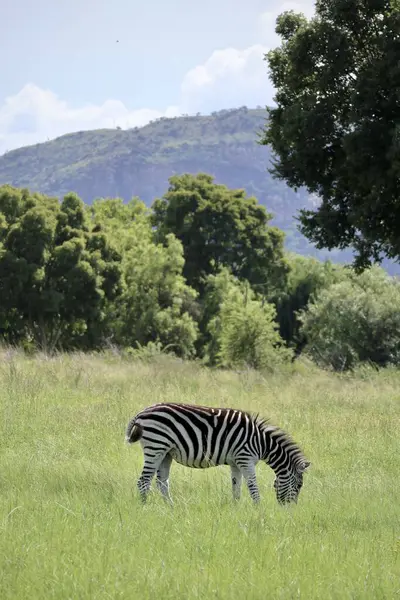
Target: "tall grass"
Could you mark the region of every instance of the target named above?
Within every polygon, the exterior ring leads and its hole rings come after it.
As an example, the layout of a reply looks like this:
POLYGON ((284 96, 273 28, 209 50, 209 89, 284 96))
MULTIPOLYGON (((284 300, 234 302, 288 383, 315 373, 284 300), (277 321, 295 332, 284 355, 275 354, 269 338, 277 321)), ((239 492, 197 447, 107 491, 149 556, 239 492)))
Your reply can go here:
POLYGON ((0 445, 0 599, 12 599, 187 599, 191 598, 246 599, 392 599, 400 596, 400 373, 395 371, 366 372, 356 377, 337 377, 303 366, 291 374, 268 376, 252 373, 217 372, 163 358, 150 363, 122 361, 119 357, 78 355, 28 358, 8 352, 0 356, 1 441, 0 445), (274 498, 272 471, 262 463, 256 468, 263 501, 255 508, 244 486, 240 503, 232 503, 228 466, 201 471, 184 468, 173 462, 170 484, 175 506, 169 509, 154 490, 144 508, 140 503, 135 485, 143 463, 140 445, 129 447, 123 442, 127 421, 140 408, 159 401, 195 402, 217 406, 232 406, 261 412, 292 435, 312 463, 296 506, 281 509, 274 498))

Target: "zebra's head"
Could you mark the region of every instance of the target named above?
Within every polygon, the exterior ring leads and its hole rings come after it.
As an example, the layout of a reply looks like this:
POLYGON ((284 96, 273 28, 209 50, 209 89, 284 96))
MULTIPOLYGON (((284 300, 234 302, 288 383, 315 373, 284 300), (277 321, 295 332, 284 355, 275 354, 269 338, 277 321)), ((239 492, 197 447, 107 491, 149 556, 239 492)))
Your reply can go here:
POLYGON ((310 467, 310 462, 304 459, 300 462, 291 465, 284 469, 280 470, 276 473, 276 478, 274 482, 274 486, 278 503, 282 505, 293 502, 297 503, 298 498, 303 482, 303 473, 310 467))

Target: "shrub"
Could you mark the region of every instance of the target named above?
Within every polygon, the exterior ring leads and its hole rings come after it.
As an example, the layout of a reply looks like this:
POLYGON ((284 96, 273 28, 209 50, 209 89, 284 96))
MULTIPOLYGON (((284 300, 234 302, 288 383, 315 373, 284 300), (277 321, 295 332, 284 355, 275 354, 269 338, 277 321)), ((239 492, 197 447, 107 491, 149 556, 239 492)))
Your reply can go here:
POLYGON ((369 361, 379 366, 400 364, 400 286, 398 281, 390 277, 380 267, 375 267, 359 275, 351 273, 348 280, 333 285, 329 288, 321 291, 302 316, 302 332, 308 339, 306 350, 319 365, 337 370, 353 369, 357 364, 369 361))

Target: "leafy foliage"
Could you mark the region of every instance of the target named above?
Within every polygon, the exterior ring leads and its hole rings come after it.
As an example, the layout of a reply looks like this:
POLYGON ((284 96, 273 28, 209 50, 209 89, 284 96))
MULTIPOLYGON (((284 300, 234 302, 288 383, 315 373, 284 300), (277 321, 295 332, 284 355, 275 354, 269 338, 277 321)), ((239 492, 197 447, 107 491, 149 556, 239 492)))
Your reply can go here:
POLYGON ((258 369, 271 369, 277 365, 290 359, 291 353, 285 348, 277 330, 274 307, 270 304, 257 300, 248 283, 239 282, 225 267, 216 275, 209 275, 207 283, 207 292, 205 300, 205 310, 209 319, 207 324, 208 342, 205 348, 205 355, 208 363, 228 367, 240 367, 247 366, 258 369))
POLYGON ((318 292, 344 279, 346 275, 344 268, 327 261, 323 263, 313 258, 308 258, 297 255, 292 255, 287 259, 290 268, 286 287, 273 299, 277 310, 277 319, 279 326, 280 334, 284 340, 294 347, 298 354, 306 343, 304 332, 300 332, 301 322, 299 318, 299 312, 305 309, 318 292))
POLYGON ((284 257, 282 232, 275 227, 268 227, 268 221, 271 217, 254 197, 247 197, 243 189, 231 190, 224 185, 216 184, 211 176, 206 174, 192 175, 171 176, 169 190, 163 197, 154 201, 152 223, 156 227, 159 240, 164 240, 169 233, 173 233, 183 244, 185 260, 184 274, 189 284, 201 293, 207 276, 218 272, 221 267, 228 267, 234 276, 246 280, 268 293, 283 286, 288 268, 284 257))
POLYGON ((143 358, 172 354, 184 358, 201 357, 207 364, 223 367, 271 369, 290 360, 305 348, 319 365, 348 370, 360 362, 371 361, 378 365, 398 364, 400 355, 400 284, 378 267, 359 276, 351 270, 298 256, 284 255, 282 244, 282 233, 269 226, 267 212, 242 191, 215 184, 210 175, 172 177, 169 191, 150 209, 136 197, 127 203, 119 198, 98 199, 90 206, 85 206, 76 194, 70 192, 61 200, 5 185, 0 189, 0 336, 6 341, 19 344, 28 351, 80 348, 84 350, 102 348, 110 343, 119 347, 124 354, 143 358))
POLYGON ((91 231, 86 219, 83 202, 73 193, 66 195, 60 205, 56 199, 3 185, 0 189, 0 213, 2 217, 2 228, 0 242, 0 311, 3 334, 13 341, 28 332, 40 347, 50 351, 60 342, 66 347, 79 344, 84 336, 90 336, 93 344, 99 341, 93 337, 99 336, 108 303, 118 295, 120 280, 120 256, 101 232, 91 231))
POLYGON ((167 236, 165 245, 154 243, 149 214, 145 206, 136 199, 125 205, 121 199, 108 199, 103 201, 98 201, 89 209, 93 220, 100 223, 106 229, 123 256, 122 264, 124 281, 124 290, 114 306, 113 321, 113 341, 124 346, 145 346, 151 343, 158 344, 163 348, 169 347, 175 354, 185 357, 194 355, 194 346, 198 333, 197 325, 194 319, 196 292, 188 286, 182 274, 184 263, 182 244, 171 234, 167 236))
POLYGON ((189 312, 196 296, 195 292, 186 283, 182 275, 184 261, 181 243, 170 234, 165 247, 152 243, 131 249, 125 259, 125 267, 126 289, 121 299, 121 341, 131 346, 136 341, 142 345, 152 341, 161 343, 163 347, 171 347, 175 353, 184 357, 189 357, 194 354, 194 346, 197 336, 197 326, 189 312))
POLYGON ((362 268, 385 255, 398 259, 400 255, 400 223, 399 219, 400 179, 399 151, 400 147, 400 106, 398 96, 400 84, 400 11, 398 3, 388 0, 369 1, 351 0, 319 0, 316 4, 316 17, 308 22, 302 15, 287 11, 278 17, 276 30, 282 40, 282 45, 267 55, 272 82, 276 89, 276 108, 268 109, 269 121, 266 127, 263 143, 270 144, 277 157, 274 166, 274 175, 295 189, 303 186, 320 197, 321 203, 316 209, 302 210, 301 231, 320 248, 345 248, 353 245, 356 251, 356 266, 362 268))
POLYGON ((348 279, 332 285, 327 289, 323 289, 311 303, 302 318, 302 332, 308 340, 306 348, 316 362, 323 366, 328 366, 336 370, 345 370, 350 369, 360 362, 372 362, 379 366, 400 364, 400 283, 390 278, 378 267, 359 275, 351 274, 348 279))

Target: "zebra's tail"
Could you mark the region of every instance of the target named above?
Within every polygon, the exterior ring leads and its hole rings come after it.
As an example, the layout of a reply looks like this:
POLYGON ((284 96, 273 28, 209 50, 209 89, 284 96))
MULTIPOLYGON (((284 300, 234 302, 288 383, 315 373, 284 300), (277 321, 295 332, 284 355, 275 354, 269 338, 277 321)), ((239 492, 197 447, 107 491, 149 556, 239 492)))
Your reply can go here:
POLYGON ((143 434, 143 427, 139 424, 135 422, 135 418, 133 418, 129 423, 127 427, 125 438, 126 442, 130 444, 136 443, 136 442, 140 440, 143 434))

